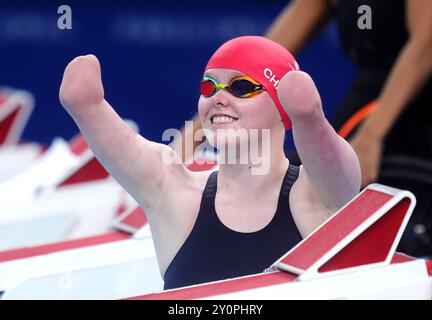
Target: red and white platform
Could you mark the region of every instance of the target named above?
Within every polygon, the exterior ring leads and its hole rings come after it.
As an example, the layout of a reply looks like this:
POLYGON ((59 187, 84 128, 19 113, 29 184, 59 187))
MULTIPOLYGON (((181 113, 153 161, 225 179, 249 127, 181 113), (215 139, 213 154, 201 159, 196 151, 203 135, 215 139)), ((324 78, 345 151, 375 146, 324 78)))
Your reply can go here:
POLYGON ((411 258, 394 252, 415 205, 415 198, 412 193, 376 184, 368 187, 314 232, 272 265, 266 273, 176 289, 154 294, 133 297, 129 299, 432 299, 432 261, 411 258))
MULTIPOLYGON (((26 247, 0 252, 0 291, 3 299, 120 299, 135 294, 140 294, 144 292, 158 292, 162 290, 163 283, 159 270, 149 227, 145 214, 141 208, 136 207, 118 216, 112 224, 112 231, 95 236, 51 243, 45 245, 26 247)), ((205 170, 210 169, 209 165, 196 163, 188 167, 192 170, 205 170)))
POLYGON ((16 90, 4 88, 0 88, 0 181, 10 178, 32 165, 34 161, 38 158, 43 151, 43 147, 39 144, 35 143, 22 143, 21 136, 23 131, 34 108, 34 98, 28 91, 16 90))

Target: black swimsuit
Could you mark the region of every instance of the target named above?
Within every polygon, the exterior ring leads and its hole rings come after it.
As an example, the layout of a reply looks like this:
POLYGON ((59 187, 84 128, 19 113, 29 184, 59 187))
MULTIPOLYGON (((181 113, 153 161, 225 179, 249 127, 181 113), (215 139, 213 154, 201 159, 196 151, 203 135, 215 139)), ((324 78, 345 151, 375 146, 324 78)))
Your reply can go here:
POLYGON ((284 178, 280 191, 276 213, 270 223, 265 227, 257 232, 245 233, 233 231, 225 226, 218 218, 215 208, 215 201, 217 186, 217 172, 213 172, 209 178, 202 196, 200 210, 194 226, 189 236, 167 269, 164 278, 165 282, 164 289, 169 289, 206 282, 214 281, 263 272, 267 268, 295 245, 302 240, 301 236, 292 217, 289 207, 289 195, 291 187, 299 175, 299 167, 290 165, 284 178))

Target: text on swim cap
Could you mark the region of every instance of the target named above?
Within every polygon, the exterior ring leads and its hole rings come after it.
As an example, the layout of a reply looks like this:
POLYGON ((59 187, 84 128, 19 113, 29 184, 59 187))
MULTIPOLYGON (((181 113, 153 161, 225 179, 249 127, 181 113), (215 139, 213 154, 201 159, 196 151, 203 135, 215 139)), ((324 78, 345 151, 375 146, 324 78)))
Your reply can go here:
POLYGON ((276 79, 276 76, 275 76, 270 68, 266 68, 265 70, 264 68, 264 76, 272 83, 276 90, 277 88, 279 82, 280 81, 276 79))

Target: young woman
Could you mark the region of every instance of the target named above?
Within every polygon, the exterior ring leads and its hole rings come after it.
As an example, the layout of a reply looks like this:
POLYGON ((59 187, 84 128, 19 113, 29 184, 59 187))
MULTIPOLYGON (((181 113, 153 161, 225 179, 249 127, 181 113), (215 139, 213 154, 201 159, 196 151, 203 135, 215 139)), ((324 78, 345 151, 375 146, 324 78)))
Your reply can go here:
MULTIPOLYGON (((261 272, 322 223, 333 213, 355 196, 360 187, 360 169, 356 155, 348 143, 337 135, 324 116, 319 95, 311 78, 299 69, 292 55, 280 45, 263 37, 249 36, 231 40, 222 45, 210 59, 204 73, 198 107, 200 118, 207 135, 212 136, 220 148, 222 134, 244 130, 268 131, 270 135, 268 153, 262 158, 268 169, 264 174, 253 174, 254 162, 228 161, 221 163, 218 172, 191 172, 183 164, 174 164, 164 161, 166 153, 177 156, 170 147, 150 141, 133 132, 122 120, 104 98, 99 61, 91 55, 76 58, 66 68, 60 90, 60 101, 75 121, 96 156, 105 167, 140 204, 148 215, 160 269, 167 289, 261 272), (303 163, 301 169, 290 165, 283 151, 285 130, 292 127, 296 147, 303 163)), ((225 144, 237 147, 240 142, 236 139, 227 139, 225 144)), ((258 139, 258 149, 262 150, 264 139, 258 139)), ((246 137, 247 143, 252 144, 250 137, 246 137)))

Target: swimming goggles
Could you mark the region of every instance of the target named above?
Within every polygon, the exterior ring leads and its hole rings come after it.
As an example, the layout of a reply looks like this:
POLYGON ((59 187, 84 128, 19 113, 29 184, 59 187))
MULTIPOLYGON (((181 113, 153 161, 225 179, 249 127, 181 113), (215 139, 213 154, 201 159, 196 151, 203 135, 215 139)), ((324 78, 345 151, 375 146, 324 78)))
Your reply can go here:
POLYGON ((241 98, 249 98, 254 96, 260 93, 266 89, 263 86, 255 81, 249 77, 245 76, 241 76, 233 79, 228 85, 220 84, 214 79, 210 77, 204 77, 200 84, 201 94, 205 97, 210 97, 217 93, 221 88, 226 90, 236 97, 241 98))

